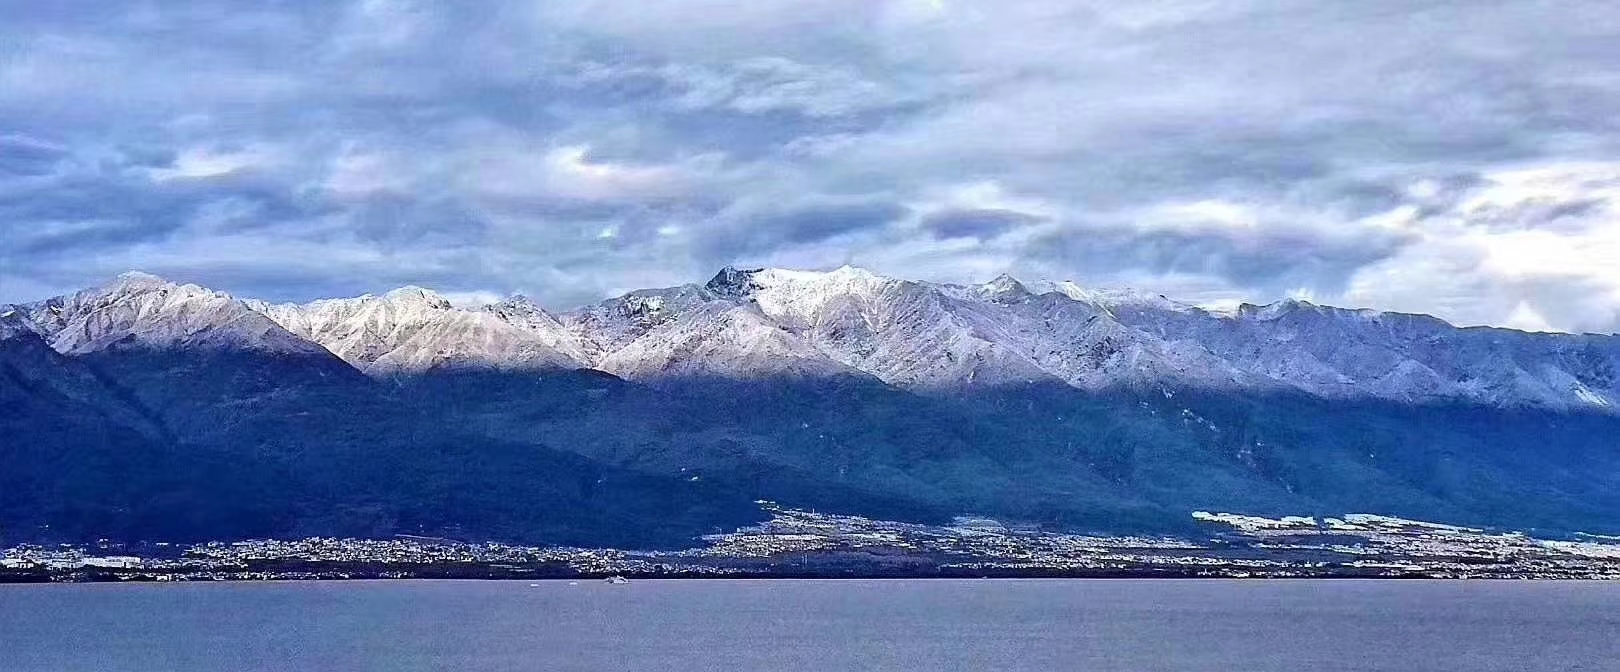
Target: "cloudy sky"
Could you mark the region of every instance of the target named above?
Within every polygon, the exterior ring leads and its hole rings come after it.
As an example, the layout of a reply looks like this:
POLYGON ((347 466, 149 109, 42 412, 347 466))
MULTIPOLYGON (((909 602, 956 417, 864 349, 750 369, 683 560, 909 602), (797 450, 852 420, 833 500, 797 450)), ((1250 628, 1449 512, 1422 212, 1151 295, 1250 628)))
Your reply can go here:
POLYGON ((0 302, 43 298, 136 268, 249 296, 293 301, 423 284, 467 300, 519 290, 561 309, 630 289, 702 280, 725 264, 826 268, 850 263, 899 277, 964 282, 999 274, 1148 289, 1207 305, 1296 296, 1333 304, 1433 313, 1458 323, 1579 331, 1620 331, 1620 15, 1610 3, 1570 0, 1296 2, 1292 0, 638 0, 634 2, 337 0, 241 1, 0 0, 0 302))

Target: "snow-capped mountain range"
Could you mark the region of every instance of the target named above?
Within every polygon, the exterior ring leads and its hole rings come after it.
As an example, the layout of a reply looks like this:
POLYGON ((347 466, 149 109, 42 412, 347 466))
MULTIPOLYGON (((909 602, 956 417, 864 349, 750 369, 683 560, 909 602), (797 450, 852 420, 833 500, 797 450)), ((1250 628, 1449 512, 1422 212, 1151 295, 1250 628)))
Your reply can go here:
POLYGON ((60 353, 77 354, 130 345, 166 348, 229 347, 314 356, 333 355, 377 379, 468 368, 523 372, 589 368, 648 383, 695 376, 739 379, 849 377, 874 379, 907 390, 938 394, 965 387, 1057 382, 1087 391, 1301 391, 1324 398, 1366 398, 1410 404, 1458 402, 1496 407, 1615 412, 1620 403, 1620 336, 1531 333, 1495 328, 1457 328, 1430 316, 1335 308, 1294 300, 1217 312, 1134 291, 1088 290, 1069 282, 1028 285, 1006 275, 976 286, 898 280, 848 266, 827 272, 725 268, 707 283, 643 290, 566 312, 551 313, 519 295, 481 308, 459 308, 430 290, 409 286, 380 295, 276 305, 131 272, 103 286, 31 304, 3 307, 6 332, 34 331, 60 353))
POLYGON ((1358 510, 1467 524, 1613 532, 1620 517, 1620 337, 1453 327, 1432 317, 1331 308, 1293 301, 1214 312, 1153 295, 999 277, 977 286, 905 281, 847 267, 825 272, 726 268, 705 283, 638 291, 573 310, 552 313, 517 295, 487 306, 461 307, 422 287, 304 304, 272 304, 137 273, 68 295, 0 310, 0 541, 191 539, 414 534, 575 544, 674 544, 757 520, 756 500, 888 519, 941 521, 967 512, 1080 530, 1159 533, 1187 524, 1189 511, 1285 512, 1358 510))

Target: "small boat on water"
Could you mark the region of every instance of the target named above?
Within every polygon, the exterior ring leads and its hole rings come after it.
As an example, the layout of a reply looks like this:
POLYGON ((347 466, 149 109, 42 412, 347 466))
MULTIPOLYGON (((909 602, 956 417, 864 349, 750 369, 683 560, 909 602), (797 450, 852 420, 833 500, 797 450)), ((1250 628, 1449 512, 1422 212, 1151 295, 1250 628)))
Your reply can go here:
POLYGON ((618 575, 614 575, 604 579, 605 583, 616 585, 626 584, 630 583, 629 579, 618 575))

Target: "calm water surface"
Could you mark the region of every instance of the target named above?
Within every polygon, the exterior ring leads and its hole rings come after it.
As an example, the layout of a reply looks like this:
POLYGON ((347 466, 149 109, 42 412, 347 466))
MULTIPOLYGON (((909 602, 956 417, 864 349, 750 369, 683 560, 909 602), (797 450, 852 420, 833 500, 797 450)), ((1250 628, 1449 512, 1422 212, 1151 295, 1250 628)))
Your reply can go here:
POLYGON ((42 670, 388 670, 1033 670, 1251 672, 1316 670, 1425 672, 1620 670, 1620 584, 1561 582, 984 580, 842 581, 639 581, 620 587, 600 583, 440 581, 0 586, 0 671, 42 670))

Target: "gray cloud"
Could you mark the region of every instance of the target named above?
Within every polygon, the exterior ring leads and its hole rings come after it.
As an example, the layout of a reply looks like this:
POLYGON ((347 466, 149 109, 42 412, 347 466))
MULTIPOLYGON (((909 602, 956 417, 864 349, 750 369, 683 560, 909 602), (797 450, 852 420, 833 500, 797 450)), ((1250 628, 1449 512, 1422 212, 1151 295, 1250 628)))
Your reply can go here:
POLYGON ((834 0, 830 2, 659 0, 635 3, 425 2, 414 0, 160 3, 68 0, 8 7, 0 32, 0 302, 70 290, 132 266, 271 298, 306 298, 414 282, 460 292, 523 291, 554 305, 583 302, 620 289, 701 279, 722 263, 865 264, 892 275, 961 281, 1005 270, 1223 300, 1264 301, 1302 292, 1323 301, 1432 312, 1459 322, 1620 331, 1620 279, 1610 270, 1620 196, 1620 19, 1602 3, 1290 2, 1275 1, 834 0))
POLYGON ((730 260, 768 254, 781 248, 822 242, 843 235, 876 231, 905 215, 905 207, 879 198, 817 199, 793 203, 769 203, 747 202, 722 214, 723 222, 715 222, 692 233, 699 242, 699 254, 714 264, 726 263, 730 260))
POLYGON ((1307 231, 1284 229, 1268 232, 1239 232, 1223 230, 1167 230, 1140 232, 1117 229, 1096 231, 1064 231, 1038 243, 1041 253, 1052 256, 1057 265, 1098 270, 1180 276, 1209 276, 1278 297, 1295 288, 1310 288, 1314 293, 1340 294, 1356 270, 1395 254, 1403 241, 1387 236, 1324 238, 1307 231))
POLYGON ((1010 210, 996 209, 954 209, 929 214, 922 219, 922 225, 941 238, 992 238, 1018 226, 1043 221, 1039 216, 1010 210))
POLYGON ((670 63, 659 65, 630 65, 587 62, 561 80, 565 84, 626 100, 661 98, 669 109, 679 111, 722 111, 746 115, 790 113, 816 119, 845 117, 905 104, 908 98, 885 85, 862 77, 859 73, 835 66, 815 66, 780 57, 766 56, 747 59, 717 67, 670 63))
POLYGON ((67 154, 67 149, 24 136, 0 136, 0 175, 8 175, 14 177, 27 177, 48 174, 54 171, 56 166, 67 154))

